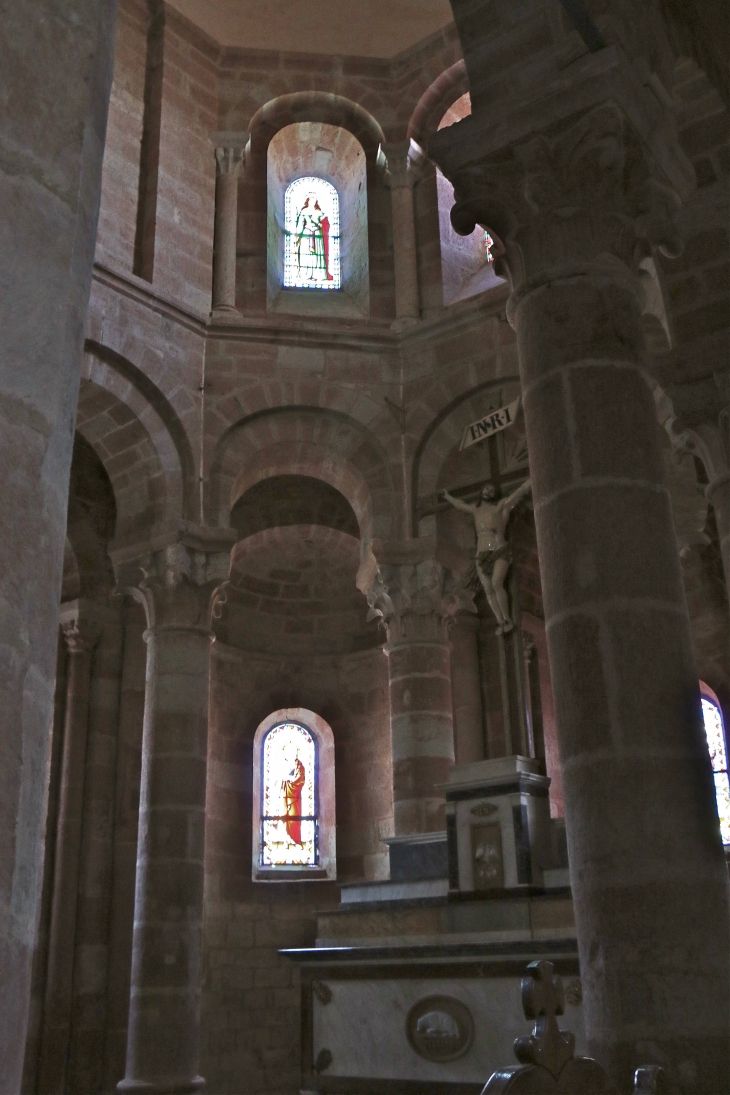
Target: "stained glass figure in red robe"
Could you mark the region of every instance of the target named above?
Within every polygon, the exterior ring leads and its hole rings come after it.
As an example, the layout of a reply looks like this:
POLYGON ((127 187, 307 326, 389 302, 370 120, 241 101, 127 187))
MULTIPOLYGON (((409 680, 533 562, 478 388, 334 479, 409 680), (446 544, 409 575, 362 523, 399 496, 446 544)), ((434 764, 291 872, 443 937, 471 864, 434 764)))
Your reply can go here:
POLYGON ((291 839, 298 845, 302 845, 302 825, 301 821, 302 809, 302 790, 306 781, 306 771, 298 756, 288 778, 283 781, 285 809, 286 817, 297 820, 286 820, 285 825, 287 833, 291 839))
POLYGON ((316 745, 312 734, 302 725, 285 721, 273 727, 264 737, 262 758, 261 866, 299 866, 315 865, 317 858, 316 838, 317 826, 316 767, 316 745))
POLYGON ((341 284, 339 238, 339 197, 334 185, 323 179, 308 175, 289 184, 285 196, 284 286, 293 288, 338 289, 341 284))

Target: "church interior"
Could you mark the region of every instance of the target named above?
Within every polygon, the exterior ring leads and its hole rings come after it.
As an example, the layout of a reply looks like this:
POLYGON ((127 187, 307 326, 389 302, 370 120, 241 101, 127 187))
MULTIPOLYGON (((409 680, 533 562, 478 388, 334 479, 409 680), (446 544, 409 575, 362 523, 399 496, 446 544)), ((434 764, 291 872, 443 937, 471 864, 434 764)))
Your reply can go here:
POLYGON ((508 1093, 727 1095, 730 1091, 730 472, 728 10, 719 0, 40 0, 0 4, 0 1002, 0 1095, 470 1095, 508 1093))

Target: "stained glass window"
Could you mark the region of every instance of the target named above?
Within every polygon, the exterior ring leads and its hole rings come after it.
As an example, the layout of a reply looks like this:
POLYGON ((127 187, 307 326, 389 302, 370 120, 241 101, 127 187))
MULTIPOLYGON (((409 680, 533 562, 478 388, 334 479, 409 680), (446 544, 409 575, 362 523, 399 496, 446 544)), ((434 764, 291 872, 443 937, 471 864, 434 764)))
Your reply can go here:
POLYGON ((491 252, 491 249, 494 245, 494 241, 489 232, 485 230, 486 263, 488 264, 494 261, 494 257, 491 252))
POLYGON ((284 866, 312 866, 317 864, 316 747, 313 737, 306 728, 296 723, 286 722, 273 727, 264 738, 262 771, 261 865, 265 867, 284 866))
POLYGON ((717 804, 723 842, 726 845, 730 844, 730 783, 728 773, 727 753, 722 716, 719 706, 711 699, 703 694, 702 699, 702 708, 705 728, 713 771, 717 804))
POLYGON ((339 198, 335 186, 323 179, 311 176, 299 178, 290 184, 285 193, 285 219, 284 286, 288 288, 339 289, 341 285, 340 252, 339 198))

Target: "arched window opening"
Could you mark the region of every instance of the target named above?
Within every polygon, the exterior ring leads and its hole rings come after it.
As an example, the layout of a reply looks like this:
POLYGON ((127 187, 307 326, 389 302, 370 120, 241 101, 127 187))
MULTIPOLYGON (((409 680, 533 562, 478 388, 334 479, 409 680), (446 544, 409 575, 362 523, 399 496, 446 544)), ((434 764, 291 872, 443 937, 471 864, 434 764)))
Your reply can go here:
POLYGON ((273 712, 258 726, 253 743, 253 819, 252 876, 255 881, 279 881, 336 878, 334 738, 330 726, 315 713, 304 708, 287 708, 273 712))
MULTIPOLYGON (((437 168, 436 175, 438 203, 443 301, 446 306, 483 292, 502 284, 502 280, 494 273, 492 248, 494 241, 489 232, 478 226, 467 237, 458 235, 451 224, 450 213, 455 201, 453 186, 437 168)), ((471 114, 471 101, 468 91, 453 104, 445 114, 438 126, 439 130, 453 124, 471 114)))
POLYGON ((368 221, 368 186, 365 151, 356 137, 344 128, 320 122, 295 122, 279 130, 267 145, 267 310, 297 315, 362 318, 370 313, 368 221))
POLYGON ((324 179, 311 176, 305 176, 295 180, 287 188, 285 195, 285 241, 283 283, 286 288, 341 289, 339 199, 336 188, 324 179))
POLYGON ((312 736, 303 726, 288 721, 273 727, 264 738, 262 773, 262 811, 261 864, 265 867, 304 865, 313 867, 317 862, 316 744, 312 736))
POLYGON ((716 697, 706 685, 701 685, 701 698, 704 727, 712 766, 719 819, 723 843, 730 846, 730 778, 728 773, 727 746, 721 709, 716 697))

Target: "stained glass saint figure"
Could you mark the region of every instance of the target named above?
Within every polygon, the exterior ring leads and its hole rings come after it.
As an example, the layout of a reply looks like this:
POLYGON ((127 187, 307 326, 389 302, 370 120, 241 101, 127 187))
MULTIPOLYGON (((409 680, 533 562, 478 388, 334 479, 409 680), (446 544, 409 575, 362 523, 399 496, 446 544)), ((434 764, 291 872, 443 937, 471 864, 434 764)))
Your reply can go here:
POLYGON ((335 187, 325 180, 314 177, 303 177, 293 182, 287 189, 285 199, 285 232, 284 287, 325 289, 340 288, 339 217, 339 200, 335 187))
POLYGON ((316 751, 314 738, 306 728, 296 723, 282 723, 272 728, 263 740, 262 775, 262 824, 261 866, 314 866, 317 862, 316 751))
POLYGON ((301 846, 302 842, 302 825, 301 821, 302 807, 302 792, 306 779, 306 772, 301 760, 297 756, 294 766, 287 779, 283 780, 284 798, 287 818, 293 819, 285 821, 286 832, 292 841, 301 846))

